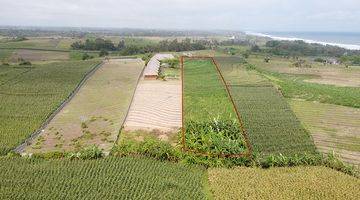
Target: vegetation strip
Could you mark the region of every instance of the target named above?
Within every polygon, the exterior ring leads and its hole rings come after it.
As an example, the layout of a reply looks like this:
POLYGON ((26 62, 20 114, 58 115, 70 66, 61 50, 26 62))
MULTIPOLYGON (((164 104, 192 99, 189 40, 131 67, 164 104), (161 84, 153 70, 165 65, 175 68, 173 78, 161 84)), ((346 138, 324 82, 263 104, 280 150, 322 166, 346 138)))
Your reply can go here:
MULTIPOLYGON (((219 152, 215 154, 215 155, 223 157, 250 157, 252 154, 252 149, 250 143, 247 138, 246 130, 244 128, 242 124, 242 120, 235 106, 230 93, 215 60, 211 57, 188 57, 184 56, 180 58, 182 72, 182 92, 183 90, 182 103, 183 116, 182 123, 183 123, 182 128, 182 142, 184 151, 189 151, 195 153, 199 153, 205 155, 210 155, 214 156, 214 153, 206 152, 199 152, 196 150, 187 148, 186 143, 186 131, 189 130, 185 128, 185 123, 190 126, 189 122, 184 120, 185 119, 184 115, 186 114, 184 103, 185 99, 184 94, 185 92, 184 87, 184 81, 185 77, 184 72, 185 71, 184 66, 184 59, 194 60, 210 60, 212 64, 210 65, 214 65, 214 71, 217 75, 219 79, 219 83, 224 87, 226 95, 232 108, 232 109, 236 116, 236 121, 240 124, 234 125, 240 127, 239 131, 244 138, 246 148, 246 152, 228 153, 219 152)), ((212 125, 205 125, 206 126, 215 127, 220 125, 216 122, 212 125)), ((223 119, 223 116, 217 116, 223 119)), ((192 128, 196 128, 197 124, 195 127, 191 126, 192 128)), ((223 130, 221 130, 226 132, 226 128, 223 130)), ((204 126, 199 124, 199 127, 204 126)), ((223 124, 222 126, 228 126, 223 124)), ((221 112, 217 114, 222 114, 221 112)), ((198 120, 203 120, 202 118, 198 120)), ((219 132, 219 127, 217 127, 219 132)), ((207 130, 208 132, 212 130, 207 130)), ((228 132, 224 134, 229 134, 228 132)), ((197 92, 202 92, 198 91, 194 91, 197 92)), ((201 76, 201 74, 198 75, 201 76)))
POLYGON ((43 123, 38 130, 31 134, 29 138, 28 138, 20 145, 14 149, 15 152, 22 153, 27 145, 29 145, 35 138, 39 136, 39 135, 42 131, 51 121, 73 98, 77 93, 89 77, 91 77, 103 64, 103 62, 101 62, 93 67, 88 73, 86 73, 82 79, 76 87, 71 93, 60 105, 47 119, 47 120, 43 122, 43 123))

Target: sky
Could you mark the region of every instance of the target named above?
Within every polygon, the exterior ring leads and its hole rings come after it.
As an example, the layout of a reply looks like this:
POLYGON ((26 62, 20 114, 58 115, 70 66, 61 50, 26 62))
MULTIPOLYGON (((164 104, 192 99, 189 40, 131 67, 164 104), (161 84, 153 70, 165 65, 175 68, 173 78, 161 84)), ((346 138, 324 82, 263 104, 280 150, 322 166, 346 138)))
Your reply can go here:
POLYGON ((360 0, 0 0, 0 25, 23 26, 96 27, 129 28, 168 29, 214 30, 268 31, 325 31, 348 32, 360 32, 360 0))

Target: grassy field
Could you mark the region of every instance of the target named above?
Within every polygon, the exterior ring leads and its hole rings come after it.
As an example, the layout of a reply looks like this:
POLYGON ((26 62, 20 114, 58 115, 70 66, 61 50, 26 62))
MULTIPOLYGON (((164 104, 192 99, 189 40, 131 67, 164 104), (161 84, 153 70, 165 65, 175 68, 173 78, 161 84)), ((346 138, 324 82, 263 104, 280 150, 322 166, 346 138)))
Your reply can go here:
POLYGON ((34 65, 30 67, 14 66, 0 66, 0 155, 5 154, 25 140, 30 134, 38 128, 44 121, 76 87, 76 86, 84 76, 86 72, 90 71, 98 62, 94 61, 85 61, 81 62, 59 62, 55 63, 34 65))
POLYGON ((110 158, 87 161, 53 160, 32 160, 17 158, 0 158, 0 189, 1 199, 106 199, 190 199, 206 199, 202 183, 205 178, 205 171, 194 167, 188 167, 178 164, 166 163, 148 159, 130 158, 110 158))
POLYGON ((139 59, 129 59, 127 60, 111 60, 99 68, 85 83, 74 97, 55 117, 47 126, 41 134, 35 139, 31 145, 26 148, 26 152, 70 151, 83 149, 90 145, 95 145, 104 151, 109 152, 118 136, 122 124, 125 118, 138 79, 143 68, 143 62, 139 59))
POLYGON ((239 153, 245 150, 244 139, 241 133, 240 126, 233 106, 227 93, 224 85, 221 81, 220 77, 212 61, 210 60, 186 60, 184 64, 184 104, 186 136, 186 143, 187 147, 205 152, 220 153, 239 153))
POLYGON ((328 104, 296 100, 289 100, 290 104, 297 116, 311 133, 314 139, 316 145, 319 150, 325 153, 334 151, 341 156, 344 161, 355 164, 360 164, 360 137, 358 133, 360 133, 360 109, 328 104))
POLYGON ((214 199, 353 199, 355 200, 360 198, 360 194, 358 190, 360 186, 360 179, 346 175, 328 168, 322 167, 303 167, 281 168, 262 169, 258 168, 247 168, 241 167, 232 169, 209 169, 209 175, 210 189, 213 193, 214 199))
POLYGON ((281 153, 284 155, 290 155, 308 153, 315 153, 315 147, 309 134, 300 123, 285 100, 273 86, 265 79, 260 76, 254 71, 247 71, 245 67, 241 65, 241 59, 234 57, 220 57, 215 59, 219 62, 221 70, 228 85, 230 85, 230 89, 236 105, 242 117, 251 142, 254 148, 254 151, 262 156, 281 153))
POLYGON ((266 77, 279 87, 284 97, 289 98, 303 99, 309 101, 317 101, 317 102, 333 104, 347 106, 351 107, 360 108, 360 87, 341 87, 329 85, 313 83, 305 82, 301 76, 297 76, 275 73, 263 72, 264 76, 266 77))

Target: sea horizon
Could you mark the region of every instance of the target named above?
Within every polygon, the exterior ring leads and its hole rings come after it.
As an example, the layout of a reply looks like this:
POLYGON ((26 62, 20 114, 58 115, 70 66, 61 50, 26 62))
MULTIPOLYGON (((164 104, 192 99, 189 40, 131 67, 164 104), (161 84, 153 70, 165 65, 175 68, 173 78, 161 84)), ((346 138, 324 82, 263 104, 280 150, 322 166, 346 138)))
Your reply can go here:
POLYGON ((301 40, 307 43, 315 43, 325 45, 331 45, 341 47, 346 49, 355 50, 360 50, 360 32, 286 32, 264 31, 255 32, 249 31, 244 32, 249 35, 252 35, 264 37, 268 37, 275 40, 285 40, 290 41, 301 40))

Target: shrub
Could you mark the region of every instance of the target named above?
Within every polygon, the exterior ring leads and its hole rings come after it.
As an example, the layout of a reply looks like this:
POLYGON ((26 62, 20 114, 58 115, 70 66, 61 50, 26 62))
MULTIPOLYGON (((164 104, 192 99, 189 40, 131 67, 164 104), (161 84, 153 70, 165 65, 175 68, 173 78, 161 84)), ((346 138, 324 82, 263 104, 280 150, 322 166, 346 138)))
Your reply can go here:
POLYGON ((356 177, 360 177, 360 175, 359 171, 356 170, 354 166, 348 165, 341 161, 337 155, 333 152, 331 153, 330 153, 324 158, 323 165, 336 170, 356 177))
POLYGON ((112 155, 122 157, 132 155, 139 155, 153 158, 164 161, 166 160, 169 161, 179 161, 180 157, 181 157, 181 153, 178 149, 174 148, 168 143, 158 140, 153 139, 149 139, 147 140, 142 142, 128 141, 123 141, 121 144, 114 147, 111 153, 112 155))
POLYGON ((31 65, 33 64, 29 61, 23 60, 25 59, 20 58, 19 61, 19 65, 31 65))
POLYGON ((77 155, 77 157, 83 160, 87 160, 100 158, 103 157, 103 153, 97 146, 93 145, 93 146, 88 147, 79 151, 77 155))
POLYGON ((321 58, 317 58, 313 60, 316 62, 325 63, 327 61, 325 59, 321 58))
POLYGON ((102 49, 99 53, 99 57, 108 56, 109 54, 109 52, 108 51, 103 49, 103 51, 102 49))
POLYGON ((219 120, 215 119, 212 121, 206 121, 202 122, 188 121, 186 123, 186 146, 191 149, 202 152, 205 152, 213 154, 217 154, 221 153, 228 154, 237 154, 245 151, 246 148, 243 137, 241 133, 240 126, 237 121, 227 120, 219 120))

